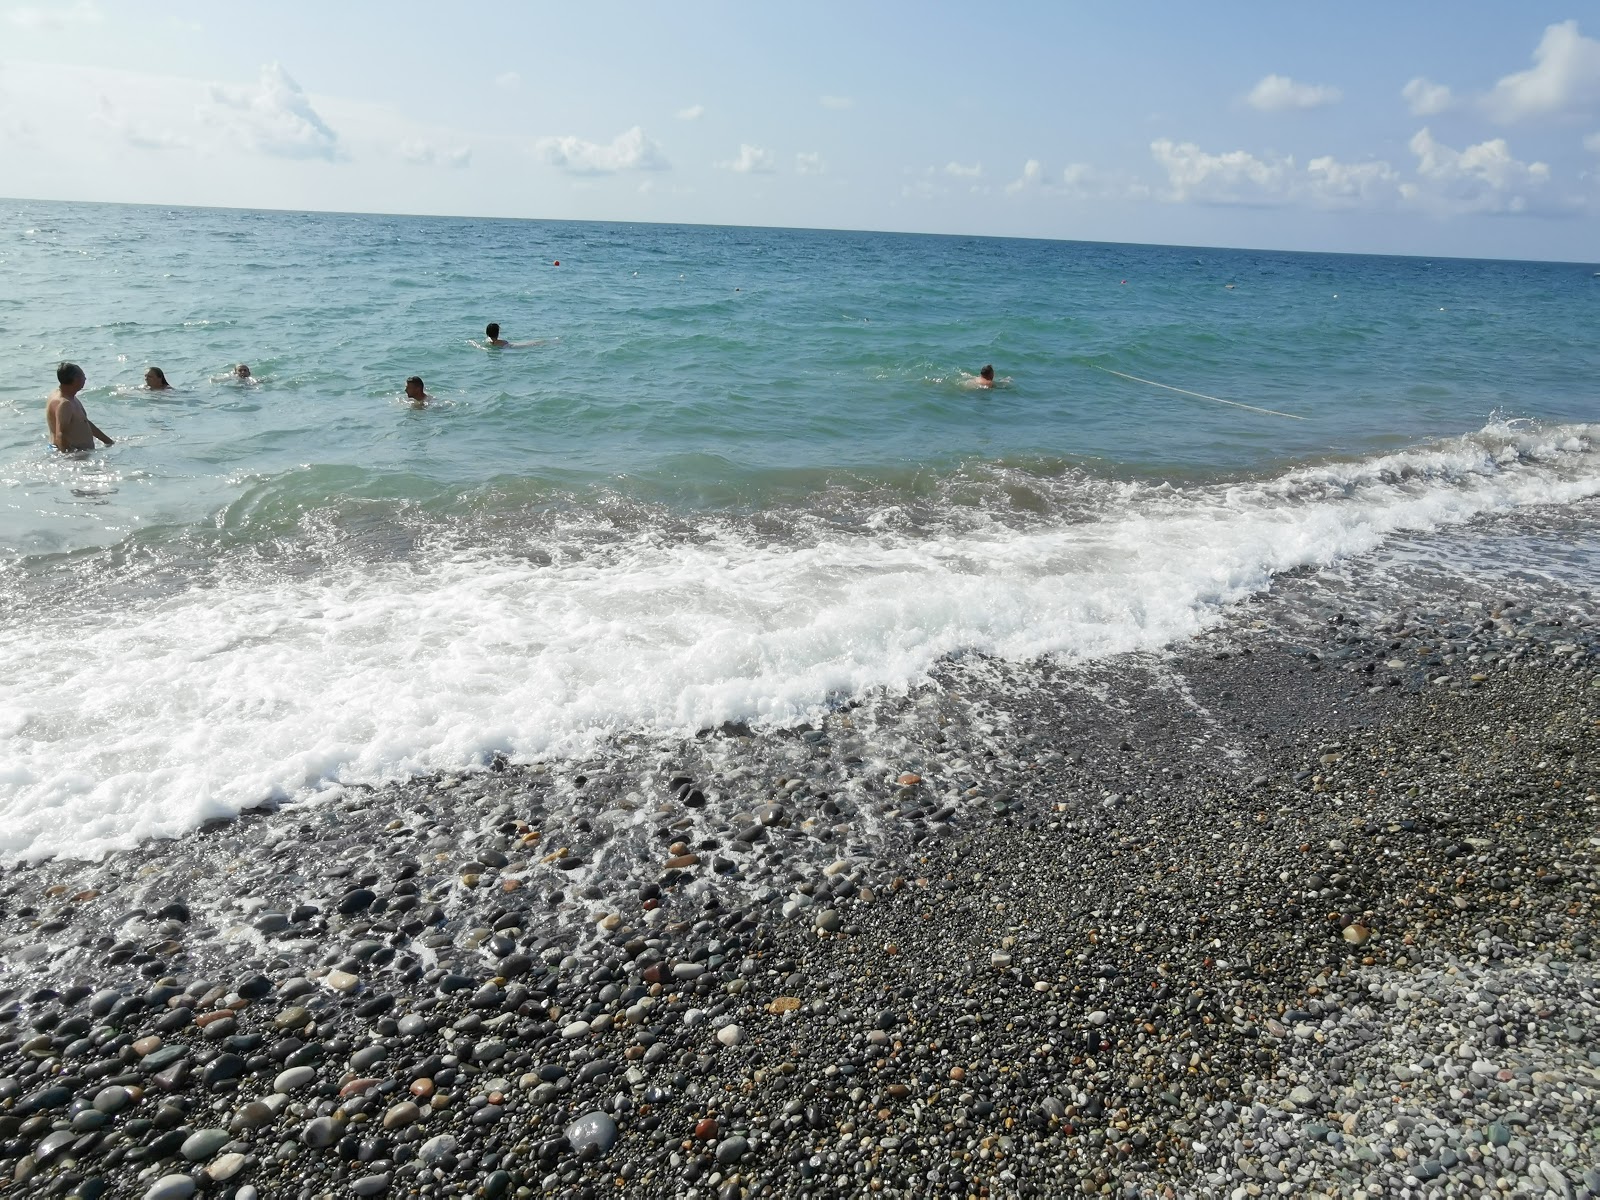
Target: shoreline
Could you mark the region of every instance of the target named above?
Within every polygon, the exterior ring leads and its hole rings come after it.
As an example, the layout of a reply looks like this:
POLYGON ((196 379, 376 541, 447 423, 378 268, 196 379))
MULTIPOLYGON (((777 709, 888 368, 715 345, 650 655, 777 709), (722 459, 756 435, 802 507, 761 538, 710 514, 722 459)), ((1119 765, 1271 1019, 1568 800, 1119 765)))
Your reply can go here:
POLYGON ((1600 1192, 1600 1059, 1595 992, 1600 626, 1587 599, 1547 594, 1517 606, 1465 585, 1421 611, 1379 615, 1316 581, 1291 579, 1181 650, 1079 666, 958 659, 906 696, 871 696, 812 727, 754 734, 736 726, 676 745, 621 741, 606 758, 436 778, 246 816, 91 863, 56 860, 0 872, 0 1181, 79 1196, 492 1195, 1364 1195, 1600 1192))

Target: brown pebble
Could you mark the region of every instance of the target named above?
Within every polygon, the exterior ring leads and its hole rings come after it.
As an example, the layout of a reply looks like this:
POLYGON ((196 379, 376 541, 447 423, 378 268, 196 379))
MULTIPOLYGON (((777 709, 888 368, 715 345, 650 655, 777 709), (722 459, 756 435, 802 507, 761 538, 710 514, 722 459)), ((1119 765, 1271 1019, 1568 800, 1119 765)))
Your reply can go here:
POLYGON ((716 1120, 709 1118, 702 1118, 695 1126, 694 1135, 696 1139, 703 1141, 709 1140, 717 1136, 718 1126, 716 1120))
POLYGON ((951 1067, 949 1075, 952 1080, 959 1081, 964 1080, 966 1073, 965 1069, 959 1066, 951 1067))
POLYGON ((898 782, 901 786, 912 787, 919 785, 922 781, 921 776, 915 773, 909 772, 901 774, 898 778, 898 782))
POLYGON ((691 853, 681 853, 667 859, 664 865, 666 869, 682 869, 695 866, 699 861, 698 857, 691 853))
POLYGON ((435 1088, 431 1078, 425 1078, 416 1079, 410 1086, 410 1091, 413 1096, 420 1098, 426 1098, 433 1095, 435 1088))
POLYGON ((157 1035, 148 1035, 134 1041, 130 1047, 137 1056, 144 1057, 158 1049, 162 1044, 162 1039, 157 1035))
POLYGON ((198 1027, 204 1027, 218 1020, 234 1017, 234 1012, 230 1009, 222 1009, 198 1015, 194 1018, 194 1024, 198 1027))
POLYGON ((340 1098, 344 1098, 361 1093, 375 1086, 381 1082, 378 1078, 365 1077, 352 1080, 344 1085, 338 1093, 340 1098))

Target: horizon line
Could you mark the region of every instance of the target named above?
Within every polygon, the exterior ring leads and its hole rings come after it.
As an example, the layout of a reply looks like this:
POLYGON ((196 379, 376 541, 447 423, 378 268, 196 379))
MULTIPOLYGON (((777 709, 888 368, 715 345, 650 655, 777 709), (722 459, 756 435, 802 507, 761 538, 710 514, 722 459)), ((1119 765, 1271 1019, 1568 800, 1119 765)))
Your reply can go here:
POLYGON ((433 213, 390 211, 189 204, 147 201, 116 201, 3 196, 0 203, 31 203, 130 208, 174 209, 229 213, 261 213, 344 217, 378 217, 417 220, 500 221, 507 222, 712 229, 733 229, 971 239, 1210 251, 1381 258, 1410 260, 1540 264, 1568 266, 1593 266, 1588 259, 1516 258, 1454 254, 1410 254, 1354 250, 1309 250, 1267 246, 1234 246, 1054 237, 1035 235, 852 228, 831 226, 738 224, 683 221, 666 221, 433 213))

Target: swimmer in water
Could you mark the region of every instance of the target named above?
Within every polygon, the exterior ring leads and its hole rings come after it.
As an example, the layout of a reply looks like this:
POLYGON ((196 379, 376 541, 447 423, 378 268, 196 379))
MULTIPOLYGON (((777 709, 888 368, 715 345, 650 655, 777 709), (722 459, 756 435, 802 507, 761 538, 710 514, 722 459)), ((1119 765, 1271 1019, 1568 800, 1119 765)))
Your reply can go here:
POLYGON ((145 390, 156 391, 172 390, 170 385, 161 368, 152 366, 147 369, 144 375, 145 390))
POLYGON ((496 323, 489 323, 484 330, 488 346, 495 348, 505 348, 511 346, 510 342, 500 337, 500 326, 496 323))
POLYGON ((61 362, 57 370, 58 388, 50 394, 47 404, 47 426, 51 440, 57 450, 63 453, 92 450, 96 438, 109 447, 115 443, 89 420, 78 395, 86 383, 85 373, 75 363, 61 362))
POLYGON ((248 364, 239 363, 234 369, 233 374, 236 380, 240 382, 255 382, 248 364))
POLYGON ((409 401, 412 408, 417 409, 425 408, 432 397, 426 393, 423 380, 418 376, 409 376, 405 382, 405 394, 409 401))
POLYGON ((965 387, 977 389, 992 389, 997 385, 993 365, 985 364, 976 376, 964 376, 962 383, 965 387))

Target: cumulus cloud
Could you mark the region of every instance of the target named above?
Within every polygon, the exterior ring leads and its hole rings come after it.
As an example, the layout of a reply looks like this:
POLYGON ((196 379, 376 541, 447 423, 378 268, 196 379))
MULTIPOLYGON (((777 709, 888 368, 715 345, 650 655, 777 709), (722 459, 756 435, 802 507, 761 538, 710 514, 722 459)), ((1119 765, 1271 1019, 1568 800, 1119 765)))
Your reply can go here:
POLYGON ((735 159, 716 163, 718 167, 738 173, 757 174, 773 173, 776 169, 776 163, 773 155, 765 149, 749 144, 741 144, 738 155, 735 159))
POLYGON ((1439 211, 1464 212, 1515 213, 1529 211, 1551 180, 1549 166, 1541 162, 1524 163, 1513 158, 1504 139, 1492 139, 1458 151, 1436 140, 1428 128, 1423 128, 1411 140, 1410 149, 1417 158, 1417 182, 1403 185, 1401 191, 1407 200, 1439 211))
POLYGON ((1336 103, 1343 97, 1340 89, 1334 86, 1299 83, 1286 76, 1270 74, 1259 81, 1246 98, 1247 103, 1260 111, 1269 112, 1310 109, 1336 103))
POLYGON ((576 175, 606 175, 624 171, 665 170, 670 166, 656 143, 645 135, 641 127, 637 125, 617 136, 610 144, 599 144, 571 136, 541 138, 535 145, 536 152, 549 164, 576 175))
POLYGON ((94 120, 122 141, 139 149, 157 150, 186 149, 192 145, 189 140, 168 130, 154 130, 137 123, 122 113, 106 95, 101 93, 94 115, 94 120))
POLYGON ((953 177, 974 179, 981 178, 983 174, 983 169, 981 163, 976 163, 969 166, 951 160, 943 169, 945 174, 953 177))
POLYGON ((1193 142, 1177 143, 1163 137, 1150 144, 1155 161, 1167 172, 1171 201, 1210 204, 1266 204, 1283 202, 1293 167, 1293 159, 1266 160, 1242 150, 1213 154, 1207 153, 1193 142))
POLYGON ((85 0, 78 3, 45 7, 25 5, 8 9, 5 14, 8 23, 18 28, 28 31, 53 30, 99 23, 104 17, 98 6, 85 0))
POLYGON ((795 168, 797 173, 809 175, 818 175, 826 173, 826 165, 820 153, 812 152, 798 152, 796 156, 795 168))
POLYGON ((1043 186, 1045 182, 1041 162, 1036 159, 1028 159, 1024 164, 1020 176, 1006 185, 1004 190, 1008 194, 1016 194, 1026 189, 1043 186))
POLYGON ((341 157, 338 135, 315 110, 306 94, 279 64, 271 63, 262 68, 259 84, 253 89, 216 86, 211 87, 212 115, 219 115, 245 145, 265 153, 290 158, 324 158, 331 161, 341 157))
POLYGON ((1388 162, 1343 163, 1329 155, 1313 159, 1301 170, 1292 157, 1260 157, 1243 150, 1211 155, 1193 143, 1177 143, 1162 138, 1151 145, 1152 154, 1168 175, 1167 201, 1217 205, 1270 206, 1299 204, 1320 208, 1374 208, 1391 202, 1399 196, 1399 174, 1388 162))
POLYGON ((678 110, 676 114, 677 119, 685 121, 692 121, 697 120, 704 115, 705 109, 703 105, 699 104, 695 104, 678 110))
POLYGON ((1456 102, 1449 86, 1435 83, 1423 77, 1416 77, 1409 81, 1401 91, 1401 96, 1407 103, 1411 114, 1417 116, 1429 116, 1443 113, 1455 107, 1456 102))
POLYGON ((835 110, 847 110, 853 108, 855 103, 854 98, 843 96, 826 94, 819 97, 820 104, 825 108, 835 110))
POLYGON ((508 92, 518 90, 522 83, 522 77, 518 71, 510 70, 497 75, 493 81, 497 88, 508 92))
POLYGON ((472 148, 467 145, 447 149, 436 147, 425 140, 406 140, 398 146, 399 155, 412 165, 427 166, 438 165, 458 169, 470 166, 472 148))
POLYGON ((1321 156, 1308 162, 1304 183, 1304 194, 1314 203, 1322 207, 1343 208, 1374 207, 1392 200, 1398 193, 1400 175, 1387 161, 1372 161, 1357 163, 1343 163, 1330 156, 1321 156))
POLYGON ((1483 100, 1491 116, 1505 124, 1533 117, 1589 112, 1600 106, 1600 42, 1582 35, 1575 19, 1548 26, 1533 54, 1534 67, 1501 78, 1483 100))

